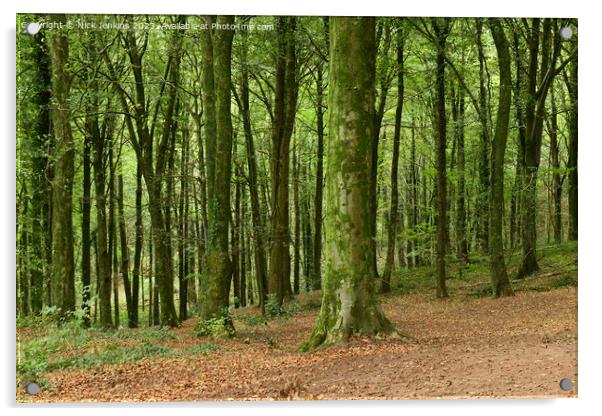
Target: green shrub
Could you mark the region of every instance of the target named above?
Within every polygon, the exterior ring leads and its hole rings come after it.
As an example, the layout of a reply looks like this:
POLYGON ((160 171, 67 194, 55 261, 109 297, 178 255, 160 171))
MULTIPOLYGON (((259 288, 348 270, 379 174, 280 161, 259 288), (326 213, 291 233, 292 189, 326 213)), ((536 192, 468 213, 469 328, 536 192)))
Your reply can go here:
POLYGON ((225 308, 220 315, 206 320, 199 320, 196 325, 195 330, 192 332, 197 336, 207 336, 215 338, 226 338, 234 336, 235 332, 232 320, 229 314, 228 308, 225 308))
POLYGON ((181 352, 184 352, 190 354, 201 354, 208 355, 209 352, 214 352, 219 350, 219 347, 216 345, 211 343, 207 343, 205 344, 196 344, 188 346, 182 349, 181 352))
POLYGON ((548 286, 552 288, 571 287, 576 287, 578 284, 577 279, 571 276, 567 275, 560 277, 552 280, 548 282, 548 286))
POLYGON ((40 338, 18 346, 17 351, 17 363, 16 368, 17 382, 19 386, 24 386, 28 383, 35 382, 41 385, 47 383, 44 375, 48 370, 48 354, 53 350, 53 346, 48 344, 46 338, 40 338))

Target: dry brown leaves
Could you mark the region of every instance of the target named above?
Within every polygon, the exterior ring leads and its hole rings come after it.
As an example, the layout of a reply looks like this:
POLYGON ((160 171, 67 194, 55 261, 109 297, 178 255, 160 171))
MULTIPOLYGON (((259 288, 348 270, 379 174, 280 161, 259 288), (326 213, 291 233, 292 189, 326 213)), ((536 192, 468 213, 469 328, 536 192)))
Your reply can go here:
MULTIPOLYGON (((426 293, 382 298, 384 311, 400 330, 413 336, 410 341, 356 339, 346 346, 330 347, 311 353, 298 353, 297 348, 308 336, 319 309, 302 312, 286 321, 275 320, 266 325, 248 325, 236 318, 237 338, 225 340, 211 340, 194 337, 191 333, 194 322, 190 321, 175 331, 176 339, 167 342, 173 347, 210 342, 219 345, 219 351, 206 354, 189 354, 174 358, 157 358, 126 365, 106 366, 93 370, 65 370, 49 374, 53 388, 30 399, 43 402, 102 401, 288 400, 301 399, 412 399, 420 398, 539 397, 576 396, 576 389, 567 393, 559 389, 559 379, 566 377, 577 379, 577 293, 575 288, 564 288, 545 292, 521 292, 514 297, 496 300, 461 297, 439 302, 426 293)), ((236 313, 258 313, 252 307, 236 313)))

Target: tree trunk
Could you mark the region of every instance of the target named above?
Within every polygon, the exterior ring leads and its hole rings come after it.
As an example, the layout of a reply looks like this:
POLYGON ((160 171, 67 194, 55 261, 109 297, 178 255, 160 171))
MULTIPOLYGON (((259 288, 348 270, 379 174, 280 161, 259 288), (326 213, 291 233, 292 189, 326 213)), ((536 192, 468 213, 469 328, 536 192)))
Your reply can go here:
POLYGON ((36 92, 33 102, 37 110, 37 115, 35 121, 35 134, 31 141, 36 150, 32 156, 31 201, 31 215, 32 219, 30 241, 32 248, 32 259, 30 271, 30 294, 31 312, 35 314, 42 312, 45 276, 49 274, 48 249, 50 242, 50 220, 51 188, 48 184, 49 176, 47 175, 51 161, 49 157, 51 142, 50 104, 51 96, 51 66, 47 43, 45 37, 45 31, 41 31, 33 37, 34 41, 33 55, 35 63, 32 68, 35 72, 35 84, 36 92))
POLYGON ((133 296, 131 284, 129 277, 129 265, 130 265, 128 244, 127 242, 126 221, 124 211, 123 180, 122 172, 120 171, 118 175, 118 190, 117 195, 119 222, 120 245, 121 259, 121 273, 124 285, 124 289, 126 300, 126 305, 128 321, 128 327, 133 328, 138 327, 135 318, 135 311, 138 307, 137 303, 133 303, 133 296))
POLYGON ((394 331, 393 326, 383 314, 377 302, 371 255, 371 205, 369 197, 371 151, 374 138, 375 36, 375 19, 367 17, 331 17, 329 102, 330 120, 326 183, 326 212, 325 223, 327 248, 325 252, 325 270, 321 311, 310 338, 303 348, 310 349, 325 344, 345 342, 353 335, 373 335, 394 331))
POLYGON ((267 279, 267 268, 265 255, 264 236, 264 231, 259 198, 257 171, 257 162, 254 141, 251 124, 249 101, 248 70, 247 54, 248 50, 248 34, 242 30, 242 59, 240 99, 239 106, 243 121, 246 148, 248 171, 248 181, 251 210, 253 237, 255 244, 254 253, 256 278, 259 297, 258 302, 263 314, 267 293, 268 284, 267 279))
POLYGON ((500 19, 490 19, 489 23, 493 38, 497 49, 500 78, 498 110, 495 131, 492 144, 491 165, 491 185, 490 210, 489 215, 490 219, 489 242, 491 269, 491 277, 493 296, 496 297, 513 295, 506 269, 504 257, 503 236, 503 223, 504 193, 503 189, 504 177, 504 160, 509 126, 511 99, 512 83, 510 69, 510 57, 508 43, 500 19))
POLYGON ((456 136, 458 184, 456 206, 456 235, 458 250, 458 258, 464 266, 469 263, 468 243, 466 233, 466 195, 465 172, 465 137, 464 133, 465 113, 465 105, 464 90, 458 87, 458 93, 456 105, 456 111, 457 115, 455 132, 456 136))
MULTIPOLYGON (((201 283, 200 293, 202 297, 200 301, 200 325, 204 325, 205 321, 218 317, 222 317, 228 310, 230 280, 232 276, 232 266, 229 256, 229 248, 228 244, 230 213, 230 189, 232 146, 232 124, 230 108, 231 96, 231 57, 232 43, 234 32, 230 30, 217 30, 212 35, 212 65, 214 81, 215 111, 216 128, 215 136, 211 139, 210 132, 206 131, 208 147, 207 163, 209 188, 214 191, 208 192, 209 200, 209 225, 207 255, 207 268, 205 277, 201 283), (216 142, 214 162, 210 163, 209 142, 216 142)), ((233 24, 234 16, 220 16, 216 19, 218 24, 233 24)), ((226 320, 225 324, 231 325, 231 320, 226 320)))
POLYGON ((570 76, 566 78, 566 82, 570 100, 571 110, 569 117, 569 140, 568 161, 567 165, 568 171, 568 200, 569 222, 569 229, 568 236, 570 240, 576 241, 578 236, 578 172, 577 168, 578 132, 578 90, 577 86, 578 74, 578 58, 575 56, 570 69, 570 76))
POLYGON ((314 207, 315 207, 314 226, 313 262, 311 282, 312 287, 315 291, 321 288, 322 272, 321 274, 322 260, 322 234, 323 212, 323 198, 324 178, 323 167, 324 145, 324 113, 325 109, 324 102, 323 63, 319 63, 317 70, 316 88, 317 100, 316 106, 317 128, 317 150, 316 173, 315 198, 314 207))
POLYGON ((143 277, 141 281, 142 255, 144 240, 142 217, 142 176, 140 164, 137 162, 136 177, 135 206, 136 217, 135 224, 136 235, 135 233, 135 240, 134 261, 132 275, 132 303, 134 306, 132 319, 133 321, 133 327, 138 327, 139 323, 138 305, 139 291, 142 295, 142 307, 144 312, 144 292, 143 277), (140 291, 140 283, 142 283, 142 287, 140 291))
POLYGON ((301 227, 300 214, 299 187, 300 176, 299 175, 300 162, 298 162, 298 156, 300 152, 298 149, 299 145, 299 141, 297 137, 293 146, 293 162, 292 160, 293 168, 293 195, 294 217, 294 240, 293 247, 294 251, 293 264, 293 294, 299 294, 300 265, 300 246, 301 238, 300 233, 301 227))
POLYGON ((524 164, 523 168, 524 180, 522 231, 522 247, 523 255, 522 262, 517 274, 517 278, 522 278, 530 275, 538 271, 539 267, 536 256, 537 235, 536 230, 537 194, 537 185, 538 169, 540 162, 544 114, 547 94, 555 73, 555 63, 560 49, 559 36, 552 36, 552 19, 546 18, 543 24, 543 37, 540 43, 540 19, 534 18, 528 35, 529 57, 529 63, 526 93, 526 131, 524 153, 524 164), (540 52, 542 57, 540 66, 537 62, 540 52))
POLYGON ((187 267, 188 258, 187 253, 188 236, 187 233, 187 214, 185 208, 188 189, 188 137, 184 136, 182 138, 180 166, 180 190, 178 212, 178 227, 179 231, 178 242, 178 257, 179 303, 179 320, 181 322, 187 319, 188 290, 187 267))
POLYGON ((119 271, 118 262, 117 239, 117 226, 115 220, 116 217, 115 212, 115 171, 114 150, 114 145, 112 140, 110 141, 109 158, 109 225, 109 255, 112 260, 111 274, 112 282, 114 315, 115 325, 118 329, 120 325, 119 294, 119 271))
POLYGON ((82 273, 81 277, 82 283, 82 309, 84 313, 83 323, 85 328, 90 326, 90 301, 91 279, 91 240, 90 231, 91 191, 91 157, 90 153, 91 145, 91 137, 85 133, 84 139, 83 152, 83 185, 82 208, 82 264, 81 262, 82 273))
POLYGON ((295 33, 296 21, 294 17, 278 17, 278 47, 276 65, 276 80, 274 104, 274 120, 272 131, 272 218, 269 283, 269 292, 275 296, 278 304, 282 304, 285 297, 293 296, 290 281, 289 220, 289 151, 295 116, 298 86, 296 78, 296 64, 295 33))
POLYGON ((436 293, 438 298, 444 298, 448 297, 446 285, 446 262, 448 223, 447 214, 447 195, 446 150, 446 126, 445 97, 445 48, 447 37, 449 33, 449 19, 439 21, 435 18, 433 20, 433 29, 436 35, 437 49, 437 56, 436 85, 437 93, 435 106, 436 106, 437 133, 436 142, 436 164, 437 168, 436 195, 436 218, 437 234, 436 253, 437 287, 436 293))
MULTIPOLYGON (((60 308, 61 313, 65 314, 75 310, 74 252, 72 218, 72 201, 74 170, 74 158, 75 154, 70 119, 70 107, 69 92, 71 80, 71 75, 67 72, 69 67, 69 50, 67 37, 63 31, 54 31, 50 33, 50 52, 52 67, 52 96, 51 111, 55 137, 55 165, 54 178, 52 184, 53 191, 52 230, 52 261, 51 296, 52 304, 60 308)), ((65 15, 54 15, 53 19, 57 22, 65 24, 66 20, 65 15)))
POLYGON ((560 173, 559 144, 558 139, 558 129, 557 110, 553 85, 551 88, 551 114, 549 115, 550 159, 552 171, 552 196, 553 208, 552 217, 554 237, 554 243, 559 244, 562 240, 562 206, 561 202, 562 196, 562 179, 560 173))
POLYGON ((399 25, 396 51, 397 55, 397 104, 395 116, 395 128, 394 132, 391 174, 391 201, 389 218, 387 256, 380 289, 382 293, 391 292, 391 276, 394 265, 395 251, 395 246, 397 238, 398 224, 399 199, 398 178, 399 152, 401 133, 401 125, 404 95, 404 68, 403 64, 404 56, 404 40, 400 25, 399 25))
POLYGON ((484 253, 488 253, 489 249, 489 231, 490 183, 490 162, 491 144, 489 119, 489 99, 486 87, 486 60, 482 40, 483 24, 482 19, 476 18, 476 37, 479 61, 479 114, 481 125, 481 145, 479 149, 480 154, 479 161, 479 191, 477 201, 477 214, 478 218, 477 229, 477 237, 481 248, 484 253))

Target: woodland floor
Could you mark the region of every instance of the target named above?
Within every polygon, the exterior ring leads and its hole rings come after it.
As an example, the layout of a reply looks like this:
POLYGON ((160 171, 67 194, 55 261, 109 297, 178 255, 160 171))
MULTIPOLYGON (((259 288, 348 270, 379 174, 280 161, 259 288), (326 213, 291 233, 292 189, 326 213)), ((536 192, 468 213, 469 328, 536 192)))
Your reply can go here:
MULTIPOLYGON (((349 345, 324 348, 310 353, 299 353, 298 348, 308 337, 319 310, 319 293, 299 295, 289 315, 262 322, 255 307, 238 309, 233 313, 237 336, 230 339, 210 339, 193 335, 194 320, 187 320, 181 328, 168 332, 166 339, 153 339, 148 329, 124 330, 122 334, 109 337, 96 337, 57 354, 78 355, 140 347, 143 339, 150 345, 159 345, 157 353, 115 364, 103 363, 86 368, 71 366, 47 372, 47 381, 40 394, 28 397, 18 388, 17 402, 81 402, 319 399, 390 399, 562 397, 577 397, 577 316, 576 251, 551 254, 542 260, 542 272, 534 278, 515 284, 516 296, 494 300, 487 295, 486 274, 479 278, 455 277, 450 280, 450 300, 436 300, 428 285, 410 284, 409 275, 400 277, 393 293, 380 298, 385 313, 409 339, 354 339, 349 345), (558 388, 561 378, 571 378, 576 388, 567 392, 558 388)), ((29 328, 19 332, 20 342, 34 337, 29 328)))

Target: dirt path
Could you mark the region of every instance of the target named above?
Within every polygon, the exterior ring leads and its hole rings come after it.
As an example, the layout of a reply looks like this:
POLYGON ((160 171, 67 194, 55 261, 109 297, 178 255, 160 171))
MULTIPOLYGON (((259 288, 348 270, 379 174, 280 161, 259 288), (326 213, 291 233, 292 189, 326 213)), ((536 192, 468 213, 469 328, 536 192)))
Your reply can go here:
POLYGON ((190 334, 193 322, 189 321, 177 331, 177 338, 169 343, 178 346, 211 342, 220 347, 217 352, 184 355, 177 358, 142 361, 132 364, 102 367, 92 370, 67 370, 49 374, 53 389, 35 397, 35 401, 157 401, 303 399, 400 399, 474 397, 575 397, 577 388, 567 393, 559 389, 559 380, 563 378, 577 379, 577 288, 563 288, 545 292, 522 292, 511 298, 497 300, 467 297, 438 301, 427 295, 419 294, 386 297, 383 301, 384 310, 400 330, 412 336, 409 341, 356 339, 349 346, 328 348, 312 353, 297 353, 296 349, 308 335, 319 309, 304 311, 286 321, 276 320, 267 325, 247 325, 237 318, 238 338, 216 341, 194 337, 190 334))

